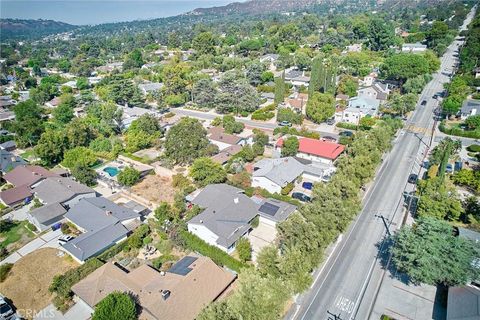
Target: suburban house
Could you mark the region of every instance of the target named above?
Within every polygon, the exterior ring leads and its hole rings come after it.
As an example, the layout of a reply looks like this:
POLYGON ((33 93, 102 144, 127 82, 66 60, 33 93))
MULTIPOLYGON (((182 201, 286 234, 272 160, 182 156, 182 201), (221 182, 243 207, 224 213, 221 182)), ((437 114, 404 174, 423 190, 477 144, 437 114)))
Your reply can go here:
POLYGON ((100 72, 107 73, 114 71, 112 70, 117 70, 121 71, 123 68, 123 62, 112 62, 110 63, 105 64, 107 65, 97 67, 96 70, 100 72))
POLYGON ((358 125, 361 118, 368 116, 375 117, 378 113, 380 104, 379 100, 372 98, 364 96, 358 96, 349 100, 348 107, 343 111, 342 120, 340 121, 358 125))
POLYGON ((359 80, 359 85, 364 87, 368 87, 372 86, 374 82, 378 76, 379 75, 375 72, 371 72, 370 74, 366 76, 362 79, 359 80))
POLYGON ((73 286, 72 290, 76 296, 93 310, 101 300, 114 291, 127 292, 136 296, 141 310, 140 319, 162 319, 191 320, 195 319, 204 307, 219 298, 230 286, 236 280, 236 275, 218 266, 208 257, 189 255, 181 259, 166 272, 160 272, 145 264, 131 271, 126 270, 111 262, 106 263, 73 286))
POLYGON ((286 202, 271 198, 265 199, 255 196, 251 199, 259 204, 258 215, 259 213, 259 223, 269 225, 275 227, 277 223, 285 221, 287 218, 297 210, 296 206, 286 202))
POLYGON ((10 140, 0 144, 0 149, 2 150, 9 151, 13 151, 17 148, 16 144, 14 140, 10 140))
POLYGON ((308 100, 308 94, 300 93, 299 93, 294 96, 290 96, 290 97, 285 99, 285 105, 290 108, 298 112, 299 113, 306 114, 306 107, 308 100))
POLYGON ((427 50, 427 46, 418 42, 416 43, 404 43, 402 46, 402 53, 422 53, 426 51, 427 50))
POLYGON ((55 108, 59 105, 61 101, 60 97, 55 97, 49 101, 45 103, 45 106, 49 108, 55 108))
POLYGON ((69 253, 74 259, 81 263, 89 258, 98 254, 127 238, 128 235, 141 223, 140 219, 141 215, 133 210, 117 204, 103 197, 83 198, 76 204, 69 209, 65 216, 68 221, 74 224, 76 228, 80 230, 82 234, 74 239, 63 245, 63 249, 69 253))
POLYGON ((375 82, 372 86, 361 88, 357 91, 358 95, 358 96, 363 97, 363 96, 378 100, 379 100, 381 105, 386 102, 388 98, 390 91, 388 87, 388 84, 384 84, 377 82, 375 82))
POLYGON ((38 230, 42 231, 61 221, 68 210, 70 208, 79 202, 82 198, 91 198, 96 197, 96 192, 92 189, 75 181, 70 178, 62 177, 48 177, 33 185, 32 186, 32 191, 36 197, 43 205, 30 211, 27 215, 31 223, 35 225, 38 230))
POLYGON ((277 54, 267 54, 265 55, 260 57, 260 62, 269 64, 268 65, 268 69, 271 71, 276 71, 276 62, 278 61, 279 57, 279 55, 277 54))
POLYGON ((13 188, 0 192, 0 199, 2 203, 8 206, 14 206, 24 202, 33 196, 33 192, 31 186, 48 177, 54 177, 58 175, 39 166, 21 165, 6 173, 3 177, 6 182, 14 186, 13 188))
POLYGON ((262 100, 266 100, 264 104, 266 105, 270 105, 270 104, 274 103, 274 99, 275 97, 274 93, 270 92, 262 92, 261 95, 260 94, 262 100))
POLYGON ((221 151, 229 147, 234 145, 238 145, 242 146, 247 144, 247 139, 236 135, 226 133, 222 127, 210 127, 207 132, 207 137, 210 141, 214 145, 218 146, 219 150, 221 151))
POLYGON ((149 82, 151 83, 147 83, 139 84, 138 87, 143 94, 146 95, 150 93, 158 92, 163 86, 163 84, 161 83, 157 83, 149 82))
POLYGON ((231 158, 233 156, 238 153, 242 150, 242 146, 240 145, 232 145, 222 150, 217 154, 211 157, 213 161, 222 165, 226 164, 231 158))
POLYGON ((464 120, 470 116, 476 115, 480 115, 480 100, 472 99, 468 99, 463 102, 460 112, 461 119, 464 120))
MULTIPOLYGON (((338 158, 345 148, 343 145, 331 142, 309 138, 302 137, 298 139, 299 141, 299 148, 296 156, 299 158, 312 161, 313 162, 318 162, 330 165, 338 158)), ((276 144, 276 149, 281 149, 283 146, 283 138, 280 138, 276 144)))
POLYGON ((26 163, 21 157, 13 155, 13 154, 8 151, 1 149, 0 150, 0 171, 4 174, 5 174, 10 171, 19 166, 25 165, 26 163))
POLYGON ((228 253, 232 253, 238 240, 249 232, 252 228, 251 224, 253 219, 257 216, 258 209, 258 205, 245 195, 241 189, 225 184, 212 184, 187 196, 186 199, 191 205, 196 205, 205 210, 187 222, 188 231, 194 234, 206 242, 219 248, 228 253))
POLYGON ((127 129, 131 124, 134 121, 140 117, 146 114, 147 114, 151 115, 155 117, 159 117, 159 112, 152 110, 144 108, 136 107, 132 107, 125 106, 119 108, 123 110, 122 119, 122 124, 125 129, 127 129))
POLYGON ((294 183, 300 177, 313 181, 311 182, 325 181, 329 180, 335 169, 332 165, 318 163, 315 165, 309 164, 305 164, 293 157, 287 157, 274 159, 266 158, 259 161, 253 165, 252 182, 252 187, 260 187, 272 193, 281 193, 281 190, 289 184, 294 183))

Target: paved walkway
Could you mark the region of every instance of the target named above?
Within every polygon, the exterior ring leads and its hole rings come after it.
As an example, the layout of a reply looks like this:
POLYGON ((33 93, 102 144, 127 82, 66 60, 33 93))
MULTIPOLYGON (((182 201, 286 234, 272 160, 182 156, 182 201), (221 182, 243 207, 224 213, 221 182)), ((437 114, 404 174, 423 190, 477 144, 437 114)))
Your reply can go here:
POLYGON ((0 261, 0 265, 7 263, 14 263, 19 260, 24 256, 41 248, 55 248, 60 249, 61 247, 58 243, 58 239, 62 234, 61 230, 59 229, 54 231, 50 231, 26 244, 21 248, 14 252, 6 258, 4 260, 0 261))
POLYGON ((79 320, 86 320, 90 318, 93 311, 87 304, 75 297, 74 298, 75 303, 64 315, 56 309, 53 304, 49 305, 33 317, 34 320, 79 320))

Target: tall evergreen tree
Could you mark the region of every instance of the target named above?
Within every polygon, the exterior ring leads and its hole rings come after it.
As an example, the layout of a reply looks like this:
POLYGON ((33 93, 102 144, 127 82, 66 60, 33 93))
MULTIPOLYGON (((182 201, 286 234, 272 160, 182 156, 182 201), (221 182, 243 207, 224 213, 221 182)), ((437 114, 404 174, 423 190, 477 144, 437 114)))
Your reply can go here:
POLYGON ((282 102, 283 102, 285 94, 285 82, 284 78, 285 74, 283 73, 281 77, 279 77, 275 78, 275 90, 274 101, 277 105, 282 102))

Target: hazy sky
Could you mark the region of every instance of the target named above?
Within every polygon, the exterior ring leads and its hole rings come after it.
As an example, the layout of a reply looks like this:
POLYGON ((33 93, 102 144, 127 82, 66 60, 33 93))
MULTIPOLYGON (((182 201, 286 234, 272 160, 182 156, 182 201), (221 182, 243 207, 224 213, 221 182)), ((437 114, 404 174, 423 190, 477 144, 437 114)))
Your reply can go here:
POLYGON ((224 5, 239 0, 130 0, 0 0, 0 18, 7 18, 34 19, 48 19, 60 21, 78 25, 87 24, 98 24, 108 22, 114 22, 151 19, 176 15, 187 12, 199 7, 211 7, 224 5))

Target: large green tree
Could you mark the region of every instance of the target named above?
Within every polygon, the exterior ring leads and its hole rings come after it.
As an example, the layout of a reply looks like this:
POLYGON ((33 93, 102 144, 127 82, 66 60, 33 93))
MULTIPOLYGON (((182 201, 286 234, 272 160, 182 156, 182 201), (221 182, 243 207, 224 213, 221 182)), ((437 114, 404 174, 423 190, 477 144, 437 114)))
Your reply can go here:
POLYGON ((335 100, 332 94, 315 92, 309 99, 307 103, 306 110, 306 114, 309 119, 316 123, 320 123, 325 121, 330 118, 335 114, 335 100))
POLYGON ((413 227, 407 226, 403 227, 393 237, 395 244, 392 250, 393 256, 392 260, 394 264, 401 272, 405 272, 411 279, 414 283, 424 283, 432 285, 436 285, 440 284, 448 286, 452 286, 463 285, 472 280, 477 279, 480 275, 480 271, 473 262, 480 254, 478 246, 469 240, 459 237, 454 236, 452 226, 445 222, 432 218, 419 218, 413 227))
POLYGON ((195 160, 190 168, 190 175, 197 184, 202 187, 210 184, 219 183, 225 182, 227 178, 227 174, 223 167, 219 164, 215 162, 210 158, 203 157, 195 160))
POLYGON ((16 133, 15 140, 20 147, 32 146, 36 144, 44 130, 44 123, 42 109, 32 100, 27 100, 27 101, 18 103, 13 109, 15 115, 15 119, 12 124, 12 130, 16 133))
POLYGON ((371 50, 376 51, 386 50, 395 43, 395 34, 393 25, 385 20, 380 18, 373 18, 369 23, 368 27, 367 36, 367 44, 371 50))
POLYGON ((207 132, 206 131, 198 120, 191 118, 184 118, 168 131, 164 145, 165 151, 165 155, 171 159, 176 163, 181 164, 186 164, 191 163, 196 159, 204 155, 207 149, 209 142, 206 136, 207 132))
POLYGON ((126 293, 116 291, 109 294, 96 305, 95 310, 92 317, 92 320, 110 320, 115 319, 130 320, 134 320, 138 318, 137 315, 135 300, 126 293))

